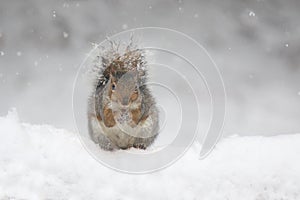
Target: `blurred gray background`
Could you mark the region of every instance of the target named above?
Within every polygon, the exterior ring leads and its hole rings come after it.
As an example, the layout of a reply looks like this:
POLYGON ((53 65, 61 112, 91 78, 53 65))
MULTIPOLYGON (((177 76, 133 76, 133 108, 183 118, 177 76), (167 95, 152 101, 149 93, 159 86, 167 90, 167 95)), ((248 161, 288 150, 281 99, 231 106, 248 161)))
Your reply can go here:
POLYGON ((127 29, 146 26, 156 26, 174 29, 190 35, 205 47, 216 62, 223 76, 227 92, 227 116, 225 124, 225 134, 254 135, 273 135, 300 132, 300 0, 250 0, 200 1, 192 0, 188 1, 180 0, 149 1, 133 0, 104 0, 100 1, 84 0, 57 1, 31 0, 24 1, 12 0, 0 0, 0 116, 6 115, 9 109, 16 107, 21 121, 36 124, 50 124, 60 128, 74 130, 72 107, 72 89, 75 76, 80 64, 92 47, 91 42, 101 42, 105 37, 127 29))

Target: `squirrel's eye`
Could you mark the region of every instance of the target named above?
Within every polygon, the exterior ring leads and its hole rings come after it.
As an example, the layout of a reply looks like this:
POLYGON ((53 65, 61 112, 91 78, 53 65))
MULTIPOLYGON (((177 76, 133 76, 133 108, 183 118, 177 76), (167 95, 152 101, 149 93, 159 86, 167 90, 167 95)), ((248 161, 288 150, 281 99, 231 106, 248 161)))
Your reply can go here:
POLYGON ((116 86, 115 83, 112 83, 112 90, 115 90, 116 86))
POLYGON ((134 92, 137 93, 138 91, 138 87, 135 87, 135 88, 134 92))

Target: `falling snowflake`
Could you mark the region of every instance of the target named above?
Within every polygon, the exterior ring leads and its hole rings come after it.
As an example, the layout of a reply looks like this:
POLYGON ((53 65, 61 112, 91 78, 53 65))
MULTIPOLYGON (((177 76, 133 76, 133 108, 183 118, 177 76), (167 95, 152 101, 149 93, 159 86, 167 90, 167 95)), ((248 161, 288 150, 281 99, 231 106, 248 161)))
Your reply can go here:
POLYGON ((56 18, 56 11, 53 11, 52 14, 53 18, 56 18))
POLYGON ((194 18, 199 18, 199 16, 196 12, 196 14, 194 14, 194 18))
POLYGON ((250 17, 255 17, 257 15, 252 11, 250 11, 249 14, 250 17))
POLYGON ((34 64, 34 66, 38 66, 38 61, 35 61, 34 64))
POLYGON ((287 43, 286 42, 285 47, 289 47, 289 44, 287 43))
POLYGON ((19 50, 16 54, 18 55, 16 56, 21 56, 22 54, 21 50, 20 52, 19 50))
POLYGON ((3 56, 6 54, 2 51, 0 51, 0 55, 3 56))
POLYGON ((122 27, 123 30, 125 30, 129 27, 128 26, 127 24, 123 24, 122 27))
POLYGON ((69 6, 69 4, 68 3, 64 3, 63 6, 64 8, 68 8, 69 6))
POLYGON ((69 34, 67 32, 63 32, 63 36, 64 38, 68 38, 69 34))

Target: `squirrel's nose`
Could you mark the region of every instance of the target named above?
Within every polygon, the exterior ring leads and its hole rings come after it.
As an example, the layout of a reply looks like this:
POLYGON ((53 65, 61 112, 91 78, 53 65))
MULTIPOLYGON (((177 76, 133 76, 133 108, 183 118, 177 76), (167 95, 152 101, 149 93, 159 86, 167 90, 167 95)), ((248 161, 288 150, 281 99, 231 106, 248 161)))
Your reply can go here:
POLYGON ((127 110, 125 108, 121 108, 121 113, 125 113, 127 110))
POLYGON ((123 98, 122 99, 121 103, 123 106, 127 106, 129 103, 129 98, 127 97, 123 98))

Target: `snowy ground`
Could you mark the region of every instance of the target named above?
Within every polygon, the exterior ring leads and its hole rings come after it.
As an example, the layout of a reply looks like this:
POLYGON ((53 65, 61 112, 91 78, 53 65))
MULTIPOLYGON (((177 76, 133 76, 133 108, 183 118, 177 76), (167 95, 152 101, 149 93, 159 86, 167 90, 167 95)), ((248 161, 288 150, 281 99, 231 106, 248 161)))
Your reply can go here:
POLYGON ((172 199, 203 199, 222 200, 226 199, 233 200, 272 200, 276 199, 287 200, 300 199, 300 134, 269 137, 254 136, 250 137, 230 137, 222 140, 211 155, 204 160, 197 160, 199 149, 195 146, 189 150, 185 156, 172 166, 162 171, 144 175, 132 175, 118 173, 103 166, 96 161, 84 150, 76 134, 46 125, 33 125, 20 123, 16 111, 12 111, 5 117, 0 118, 0 180, 0 199, 123 199, 172 199))

